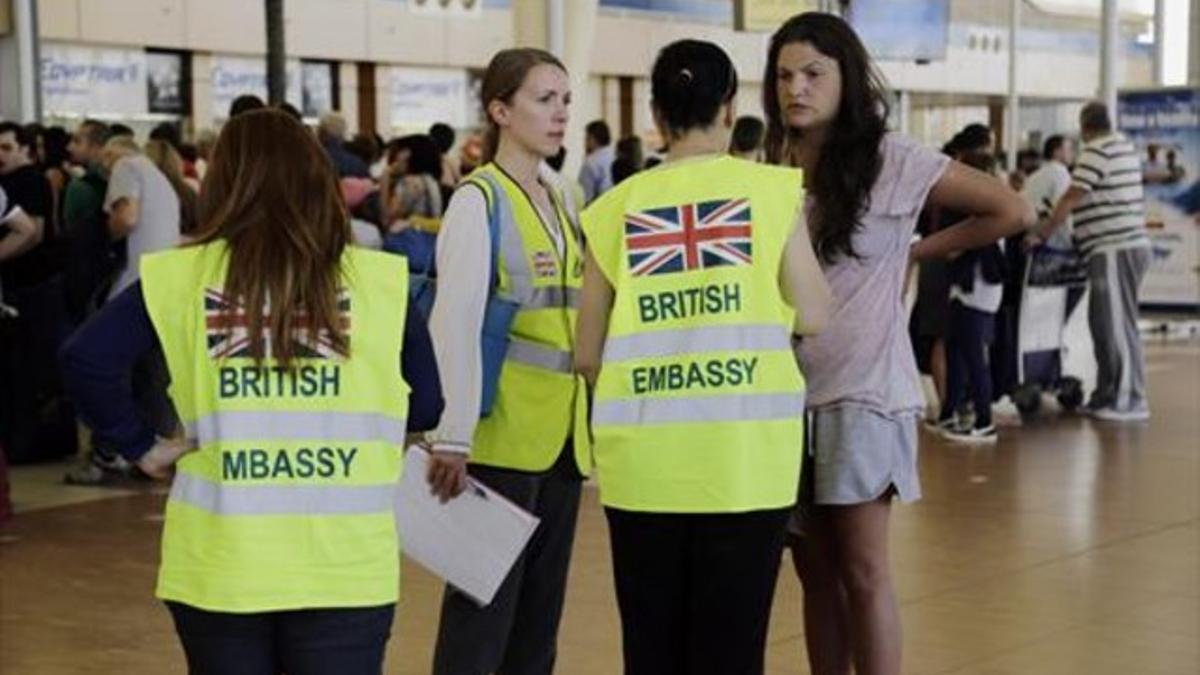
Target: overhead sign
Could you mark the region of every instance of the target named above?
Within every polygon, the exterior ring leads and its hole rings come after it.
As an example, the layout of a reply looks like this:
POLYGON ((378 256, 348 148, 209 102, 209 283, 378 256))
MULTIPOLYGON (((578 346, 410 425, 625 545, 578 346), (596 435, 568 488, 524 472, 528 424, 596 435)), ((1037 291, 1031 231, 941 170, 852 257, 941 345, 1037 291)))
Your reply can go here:
POLYGON ((949 0, 856 0, 849 5, 848 20, 862 41, 868 48, 874 58, 882 60, 920 61, 944 60, 948 43, 950 16, 949 0))
POLYGON ((457 128, 475 125, 476 120, 468 120, 469 101, 468 72, 462 69, 434 68, 392 67, 389 76, 391 127, 406 127, 427 126, 436 122, 443 122, 457 128))
MULTIPOLYGON (((267 97, 267 69, 265 56, 251 57, 242 56, 214 55, 212 59, 211 79, 212 91, 212 105, 211 114, 214 119, 226 119, 232 100, 243 94, 252 94, 266 101, 267 97)), ((289 59, 286 63, 287 86, 285 96, 286 100, 299 108, 302 103, 301 70, 299 61, 289 59)))
POLYGON ((787 20, 800 13, 820 10, 820 0, 734 0, 734 18, 735 30, 751 32, 774 32, 787 20))
POLYGON ((62 44, 46 42, 40 46, 41 64, 41 84, 43 107, 49 114, 106 115, 134 115, 147 113, 147 63, 145 51, 138 49, 122 49, 62 44))

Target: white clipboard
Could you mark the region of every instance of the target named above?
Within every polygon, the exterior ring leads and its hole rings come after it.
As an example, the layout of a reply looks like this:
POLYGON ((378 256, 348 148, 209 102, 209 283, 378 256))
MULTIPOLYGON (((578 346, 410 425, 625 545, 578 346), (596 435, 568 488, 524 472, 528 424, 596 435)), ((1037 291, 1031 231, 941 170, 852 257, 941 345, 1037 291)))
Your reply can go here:
POLYGON ((395 501, 395 519, 402 552, 425 568, 485 606, 490 602, 537 527, 539 520, 485 485, 470 479, 466 491, 443 505, 431 492, 426 478, 429 456, 425 450, 415 446, 408 449, 405 456, 403 474, 395 501))

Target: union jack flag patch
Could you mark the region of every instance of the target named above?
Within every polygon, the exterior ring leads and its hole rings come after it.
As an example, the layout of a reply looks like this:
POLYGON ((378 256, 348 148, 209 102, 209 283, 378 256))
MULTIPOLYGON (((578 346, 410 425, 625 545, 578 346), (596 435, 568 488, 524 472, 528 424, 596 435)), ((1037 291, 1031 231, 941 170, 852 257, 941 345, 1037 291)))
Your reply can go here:
MULTIPOLYGON (((204 294, 205 328, 209 359, 252 357, 248 321, 241 302, 226 295, 219 290, 210 288, 204 294)), ((310 328, 305 314, 301 313, 295 318, 296 330, 293 339, 293 355, 298 358, 340 358, 327 331, 315 331, 310 328)), ((350 298, 347 291, 341 290, 337 298, 340 328, 344 334, 350 331, 350 298)), ((269 330, 270 310, 269 302, 263 317, 262 337, 265 359, 273 355, 269 330)))
POLYGON ((752 261, 752 231, 751 208, 748 198, 710 201, 657 208, 625 215, 625 240, 631 274, 637 276, 665 274, 726 266, 749 265, 752 261))

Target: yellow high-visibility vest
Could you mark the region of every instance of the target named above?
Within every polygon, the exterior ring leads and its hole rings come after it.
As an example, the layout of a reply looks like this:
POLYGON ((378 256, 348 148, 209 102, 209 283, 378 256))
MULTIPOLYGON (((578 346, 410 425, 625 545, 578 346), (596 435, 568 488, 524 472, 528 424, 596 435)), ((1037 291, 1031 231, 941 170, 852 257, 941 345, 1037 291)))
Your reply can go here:
POLYGON ((591 253, 615 291, 592 414, 595 462, 602 502, 609 507, 646 512, 738 512, 785 507, 795 502, 801 467, 805 384, 789 346, 794 314, 780 292, 780 266, 802 197, 801 172, 723 156, 689 159, 660 166, 627 179, 587 207, 582 218, 591 253))
POLYGON ((582 277, 582 242, 577 220, 558 189, 549 189, 565 243, 565 255, 561 255, 549 228, 525 191, 497 165, 491 162, 469 175, 460 189, 480 188, 488 201, 488 211, 499 219, 498 284, 492 292, 519 305, 509 332, 510 337, 491 412, 477 424, 470 461, 480 464, 526 471, 542 471, 551 467, 569 438, 573 438, 576 463, 582 474, 589 471, 590 448, 586 431, 586 405, 585 386, 573 367, 574 332, 582 277))
POLYGON ((188 436, 198 447, 178 461, 166 512, 157 595, 216 612, 256 612, 305 608, 378 606, 398 600, 399 554, 393 514, 394 494, 401 472, 409 389, 399 372, 407 299, 407 268, 404 258, 350 247, 343 253, 339 308, 351 342, 349 358, 334 354, 321 334, 297 336, 294 367, 286 371, 268 357, 258 364, 247 354, 246 326, 222 313, 240 300, 223 295, 229 249, 221 242, 144 255, 141 265, 142 292, 171 376, 170 393, 188 436))

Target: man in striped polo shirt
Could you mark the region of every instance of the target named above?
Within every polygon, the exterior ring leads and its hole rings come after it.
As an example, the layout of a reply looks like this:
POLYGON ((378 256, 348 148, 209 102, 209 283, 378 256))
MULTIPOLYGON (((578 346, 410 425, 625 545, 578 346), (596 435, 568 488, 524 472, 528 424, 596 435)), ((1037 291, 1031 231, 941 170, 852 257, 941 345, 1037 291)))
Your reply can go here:
POLYGON ((1087 265, 1090 285, 1089 318, 1098 370, 1097 386, 1088 404, 1089 413, 1098 418, 1113 421, 1132 421, 1149 419, 1149 409, 1145 394, 1144 362, 1137 325, 1139 286, 1151 261, 1150 242, 1146 234, 1141 165, 1135 146, 1123 135, 1114 131, 1106 105, 1095 102, 1085 105, 1080 114, 1081 135, 1085 144, 1072 175, 1072 183, 1049 217, 1033 231, 1034 240, 1045 239, 1072 216, 1074 223, 1073 238, 1087 265))

